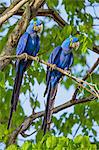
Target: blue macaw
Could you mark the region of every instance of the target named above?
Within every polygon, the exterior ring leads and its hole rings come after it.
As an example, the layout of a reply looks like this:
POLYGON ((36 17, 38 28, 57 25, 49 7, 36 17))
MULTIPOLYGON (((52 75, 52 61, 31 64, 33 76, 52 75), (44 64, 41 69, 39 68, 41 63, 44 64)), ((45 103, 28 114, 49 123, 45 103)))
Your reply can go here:
MULTIPOLYGON (((44 132, 44 134, 50 129, 51 119, 53 106, 54 106, 55 97, 57 92, 58 84, 63 75, 62 73, 56 70, 53 70, 49 67, 47 67, 46 82, 47 85, 46 88, 44 95, 44 97, 47 93, 47 103, 46 107, 45 114, 42 126, 42 128, 44 132)), ((62 45, 55 48, 52 52, 49 58, 48 62, 52 64, 55 64, 56 66, 65 70, 69 70, 69 69, 73 63, 73 55, 72 51, 74 48, 78 49, 79 45, 79 43, 78 38, 70 36, 70 37, 65 40, 62 44, 62 45)))
MULTIPOLYGON (((38 34, 41 33, 42 29, 43 29, 43 25, 41 21, 38 19, 33 20, 33 18, 30 22, 29 26, 28 26, 26 31, 20 38, 17 46, 16 53, 18 55, 22 54, 23 53, 27 53, 27 54, 32 56, 36 56, 40 48, 40 40, 38 34)), ((17 60, 16 63, 16 76, 14 84, 12 96, 11 103, 11 108, 10 115, 8 123, 8 125, 7 129, 9 129, 11 123, 12 115, 13 111, 16 111, 16 107, 18 102, 19 94, 22 81, 23 75, 27 68, 32 62, 33 61, 29 60, 24 59, 22 60, 17 60)))

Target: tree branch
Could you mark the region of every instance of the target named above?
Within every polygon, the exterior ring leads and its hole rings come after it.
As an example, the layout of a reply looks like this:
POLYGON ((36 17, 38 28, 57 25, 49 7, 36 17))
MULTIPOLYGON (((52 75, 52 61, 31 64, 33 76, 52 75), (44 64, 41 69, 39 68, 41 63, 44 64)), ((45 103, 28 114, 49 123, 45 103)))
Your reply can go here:
POLYGON ((86 91, 99 98, 99 92, 89 83, 81 79, 77 78, 76 77, 71 75, 71 74, 68 73, 68 71, 66 71, 58 67, 53 64, 51 64, 47 62, 43 61, 45 60, 40 60, 39 57, 35 57, 28 55, 26 54, 28 53, 24 53, 20 55, 9 56, 5 56, 1 58, 0 59, 1 61, 11 58, 11 59, 15 59, 16 58, 21 60, 22 59, 28 58, 27 59, 36 61, 40 63, 42 63, 50 67, 51 68, 56 70, 67 76, 73 80, 81 87, 85 89, 86 91), (88 88, 83 85, 82 84, 82 83, 86 84, 89 88, 88 88))
POLYGON ((78 126, 78 127, 75 132, 73 136, 73 140, 74 139, 81 125, 81 121, 79 125, 78 126))
POLYGON ((13 2, 10 6, 6 8, 7 7, 1 8, 0 9, 0 14, 3 14, 0 16, 4 16, 7 12, 8 14, 8 10, 9 11, 16 5, 20 2, 20 0, 17 0, 13 1, 13 2))
POLYGON ((98 54, 99 54, 99 46, 97 46, 94 44, 93 48, 92 52, 93 51, 98 54))
MULTIPOLYGON (((2 23, 12 16, 12 15, 16 13, 19 8, 20 10, 20 6, 21 8, 25 3, 29 1, 30 0, 20 0, 22 1, 18 1, 20 2, 13 7, 11 8, 13 9, 11 9, 5 13, 3 13, 5 14, 1 16, 0 19, 0 25, 1 27, 2 23)), ((12 4, 13 6, 13 3, 12 4)))
MULTIPOLYGON (((15 128, 15 132, 14 130, 13 132, 10 136, 9 140, 9 144, 11 144, 15 143, 15 141, 18 135, 22 133, 27 130, 29 126, 33 123, 34 120, 43 116, 44 116, 45 111, 40 111, 42 112, 38 112, 34 114, 34 113, 25 119, 21 125, 16 129, 15 128)), ((84 103, 91 101, 96 99, 97 98, 93 96, 89 96, 88 98, 79 99, 79 100, 72 101, 72 99, 69 101, 63 104, 58 106, 53 109, 52 113, 55 114, 65 109, 75 105, 77 104, 84 103)))
POLYGON ((59 13, 54 10, 50 9, 39 9, 37 15, 40 16, 45 16, 52 17, 54 20, 55 21, 62 27, 66 26, 64 25, 70 25, 66 22, 64 22, 66 21, 62 19, 62 17, 58 14, 59 13))
MULTIPOLYGON (((91 76, 91 74, 94 70, 99 64, 99 57, 94 64, 83 78, 84 82, 89 76, 90 74, 91 76)), ((72 99, 76 99, 77 94, 79 90, 79 86, 78 86, 75 91, 72 97, 72 99)), ((81 84, 82 84, 82 83, 81 82, 81 84)))

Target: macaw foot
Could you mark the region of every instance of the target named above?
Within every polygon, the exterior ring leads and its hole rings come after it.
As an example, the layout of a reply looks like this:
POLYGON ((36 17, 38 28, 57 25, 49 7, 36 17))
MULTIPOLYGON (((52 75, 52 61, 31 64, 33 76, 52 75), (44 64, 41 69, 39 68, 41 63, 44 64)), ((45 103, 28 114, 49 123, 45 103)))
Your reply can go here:
POLYGON ((70 70, 66 70, 66 72, 70 75, 71 75, 71 71, 70 70))
POLYGON ((63 78, 62 76, 59 81, 60 83, 63 79, 63 78))
POLYGON ((38 56, 35 57, 37 62, 41 61, 40 60, 38 56))
POLYGON ((52 70, 56 69, 57 65, 56 67, 56 64, 51 64, 53 65, 53 69, 51 66, 49 69, 50 71, 54 71, 52 70))
POLYGON ((56 67, 56 64, 53 64, 53 69, 56 69, 57 65, 56 67))
POLYGON ((27 53, 24 53, 25 57, 25 61, 27 61, 28 57, 27 53))

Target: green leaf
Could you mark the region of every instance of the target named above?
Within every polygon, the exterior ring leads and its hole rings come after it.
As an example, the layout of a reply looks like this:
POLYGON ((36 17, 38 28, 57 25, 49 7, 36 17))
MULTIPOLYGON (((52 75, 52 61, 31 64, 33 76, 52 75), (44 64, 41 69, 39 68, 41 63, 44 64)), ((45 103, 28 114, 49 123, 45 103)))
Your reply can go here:
POLYGON ((52 136, 50 138, 49 136, 46 142, 47 149, 48 148, 54 148, 56 145, 57 141, 56 137, 52 136))
POLYGON ((0 86, 1 88, 5 88, 5 76, 4 72, 1 72, 0 70, 0 86))
POLYGON ((83 138, 82 135, 78 135, 74 140, 74 143, 78 144, 79 142, 80 144, 83 138))
POLYGON ((13 144, 9 146, 6 150, 18 150, 17 146, 13 144))
POLYGON ((23 144, 21 149, 24 150, 32 150, 32 143, 27 141, 23 144))
POLYGON ((36 135, 36 141, 37 143, 42 140, 43 134, 44 134, 42 130, 39 130, 37 134, 36 135))
POLYGON ((86 148, 90 146, 89 137, 87 136, 83 136, 81 143, 81 148, 86 148))

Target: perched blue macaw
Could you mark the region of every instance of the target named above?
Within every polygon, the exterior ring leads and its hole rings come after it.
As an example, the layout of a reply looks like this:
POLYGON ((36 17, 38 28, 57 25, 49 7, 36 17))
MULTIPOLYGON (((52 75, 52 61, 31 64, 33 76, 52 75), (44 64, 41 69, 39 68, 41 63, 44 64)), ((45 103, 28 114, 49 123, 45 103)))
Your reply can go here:
MULTIPOLYGON (((42 29, 43 29, 43 25, 41 21, 38 19, 34 20, 31 20, 29 26, 27 28, 26 32, 20 37, 16 51, 16 54, 19 55, 23 53, 27 53, 27 54, 32 56, 36 56, 40 48, 40 40, 38 34, 41 33, 42 29)), ((12 97, 11 102, 11 108, 10 115, 8 123, 8 125, 7 129, 9 129, 11 121, 13 111, 16 111, 16 107, 18 102, 19 94, 22 81, 23 75, 27 68, 32 62, 31 60, 27 60, 23 59, 24 60, 17 60, 16 63, 16 76, 14 84, 12 97)))
MULTIPOLYGON (((47 103, 46 107, 45 114, 42 126, 42 128, 44 132, 44 134, 50 129, 51 119, 52 114, 52 110, 54 105, 55 98, 57 91, 58 84, 63 75, 62 73, 56 70, 51 70, 51 68, 49 67, 47 67, 46 84, 47 84, 46 89, 44 95, 44 97, 47 93, 47 103)), ((49 58, 48 62, 52 64, 55 64, 56 66, 65 70, 68 70, 71 66, 73 63, 73 55, 72 51, 75 47, 77 49, 79 47, 79 43, 78 38, 70 36, 70 37, 65 40, 62 44, 62 45, 55 48, 52 52, 49 58)))

